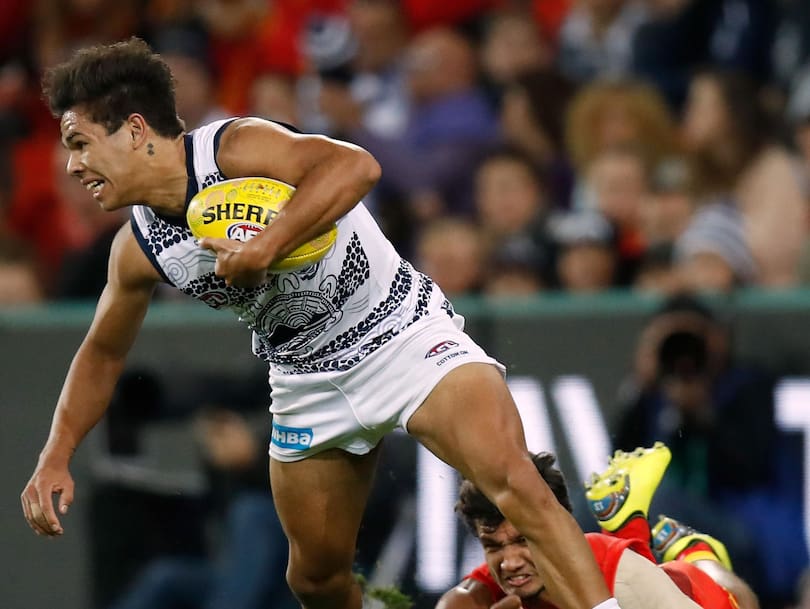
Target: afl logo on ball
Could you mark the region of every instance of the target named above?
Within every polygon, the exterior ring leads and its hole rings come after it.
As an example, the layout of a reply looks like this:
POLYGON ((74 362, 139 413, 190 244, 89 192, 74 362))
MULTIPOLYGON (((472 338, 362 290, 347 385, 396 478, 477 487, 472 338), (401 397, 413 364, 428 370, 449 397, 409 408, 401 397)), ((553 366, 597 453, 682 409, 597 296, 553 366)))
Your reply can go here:
POLYGON ((251 223, 246 223, 236 223, 229 226, 226 233, 226 238, 245 242, 257 235, 263 230, 263 226, 251 223))
POLYGON ((449 350, 459 346, 457 342, 449 340, 441 342, 437 344, 428 351, 425 356, 425 359, 433 357, 439 355, 448 351, 449 350))

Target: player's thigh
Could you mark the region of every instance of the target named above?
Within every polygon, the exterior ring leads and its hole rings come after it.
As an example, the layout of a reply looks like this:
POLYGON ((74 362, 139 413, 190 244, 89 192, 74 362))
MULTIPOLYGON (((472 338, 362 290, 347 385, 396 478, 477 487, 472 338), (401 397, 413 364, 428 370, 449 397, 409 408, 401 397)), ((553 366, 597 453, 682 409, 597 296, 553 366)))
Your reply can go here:
POLYGON ((478 480, 506 471, 507 466, 515 463, 515 458, 527 456, 523 426, 509 389, 499 370, 491 365, 483 363, 469 363, 454 369, 443 378, 407 422, 407 431, 441 459, 457 469, 466 477, 478 480))
POLYGON ((314 577, 325 576, 339 570, 351 569, 358 531, 373 479, 377 450, 365 455, 354 455, 338 449, 331 449, 300 461, 286 462, 271 459, 270 474, 273 495, 279 517, 290 544, 290 568, 301 570, 314 577))

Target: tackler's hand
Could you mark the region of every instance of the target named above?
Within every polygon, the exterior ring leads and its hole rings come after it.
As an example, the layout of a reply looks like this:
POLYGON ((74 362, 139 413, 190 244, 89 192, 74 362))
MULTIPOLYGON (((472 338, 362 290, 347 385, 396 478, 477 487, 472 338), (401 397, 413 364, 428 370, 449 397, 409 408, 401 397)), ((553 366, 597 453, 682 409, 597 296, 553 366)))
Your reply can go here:
POLYGON ((256 248, 247 243, 231 239, 207 237, 199 240, 199 246, 214 252, 217 258, 215 268, 216 275, 225 279, 227 285, 239 287, 254 287, 259 285, 265 280, 267 273, 267 264, 256 248))

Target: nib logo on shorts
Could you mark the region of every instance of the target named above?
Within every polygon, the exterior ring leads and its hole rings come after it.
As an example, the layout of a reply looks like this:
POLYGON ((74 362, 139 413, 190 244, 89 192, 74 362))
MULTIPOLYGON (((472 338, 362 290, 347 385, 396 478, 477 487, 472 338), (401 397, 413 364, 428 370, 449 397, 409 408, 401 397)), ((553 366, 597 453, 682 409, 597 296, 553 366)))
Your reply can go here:
POLYGON ((437 344, 428 351, 425 356, 425 359, 433 357, 444 353, 460 345, 457 342, 449 340, 441 342, 437 344))

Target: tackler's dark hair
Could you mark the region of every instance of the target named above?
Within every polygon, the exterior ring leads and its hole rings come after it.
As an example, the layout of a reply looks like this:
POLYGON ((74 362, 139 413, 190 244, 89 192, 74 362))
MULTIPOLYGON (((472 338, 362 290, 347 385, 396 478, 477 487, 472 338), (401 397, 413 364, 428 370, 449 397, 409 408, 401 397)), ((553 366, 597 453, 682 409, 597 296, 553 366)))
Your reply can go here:
MULTIPOLYGON (((489 529, 493 529, 497 527, 505 520, 504 516, 494 504, 477 488, 468 480, 464 480, 460 485, 459 498, 455 506, 455 510, 463 520, 470 531, 477 535, 477 528, 479 524, 489 529)), ((573 511, 564 477, 561 471, 554 466, 556 459, 554 455, 548 452, 541 452, 533 455, 532 460, 539 473, 549 486, 560 504, 570 512, 573 511)))

